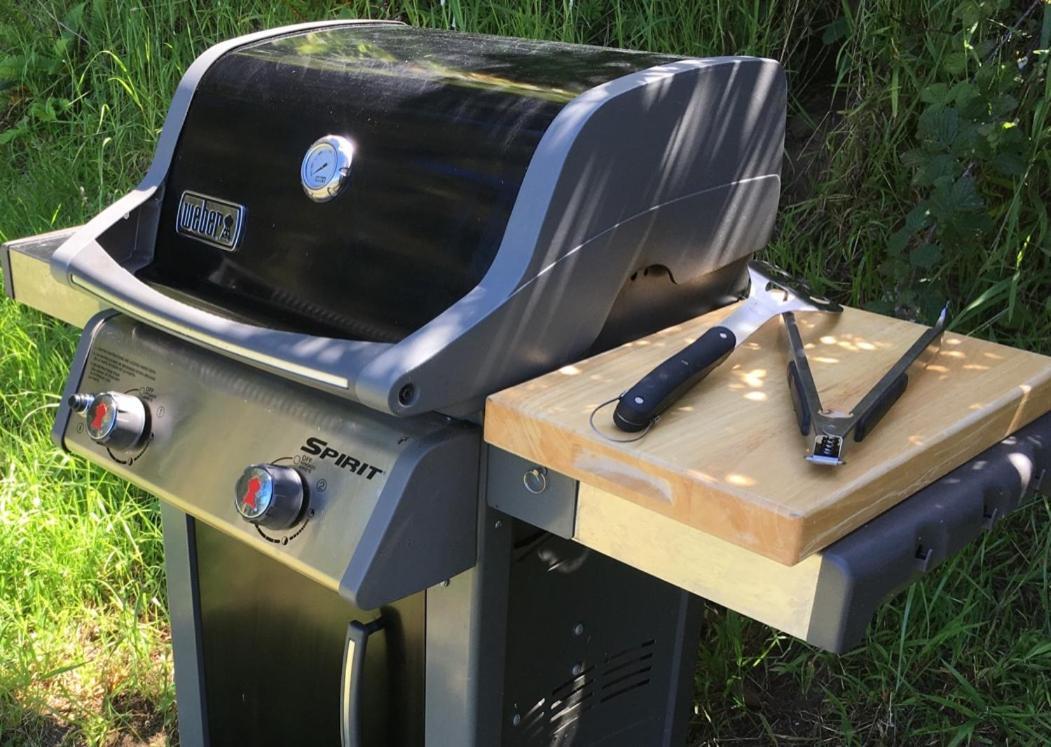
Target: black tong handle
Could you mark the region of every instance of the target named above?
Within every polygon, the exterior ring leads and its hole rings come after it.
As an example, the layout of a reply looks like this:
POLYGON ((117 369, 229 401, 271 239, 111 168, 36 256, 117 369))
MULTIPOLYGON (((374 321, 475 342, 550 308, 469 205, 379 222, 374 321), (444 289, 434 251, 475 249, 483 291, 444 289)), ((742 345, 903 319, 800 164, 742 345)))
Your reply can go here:
POLYGON ((651 425, 655 418, 665 410, 684 393, 718 366, 736 347, 736 335, 728 328, 721 325, 709 329, 698 339, 661 363, 647 374, 621 396, 613 414, 613 422, 621 431, 638 432, 651 425))
POLYGON ((881 392, 879 397, 873 400, 869 407, 859 416, 853 431, 854 442, 860 442, 873 430, 883 417, 904 393, 908 385, 909 379, 908 374, 903 372, 881 392))

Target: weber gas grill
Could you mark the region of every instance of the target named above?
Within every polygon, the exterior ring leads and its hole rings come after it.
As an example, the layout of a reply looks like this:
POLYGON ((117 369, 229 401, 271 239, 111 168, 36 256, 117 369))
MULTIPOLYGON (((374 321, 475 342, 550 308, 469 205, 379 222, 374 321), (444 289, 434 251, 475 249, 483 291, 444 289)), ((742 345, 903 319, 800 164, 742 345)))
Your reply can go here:
MULTIPOLYGON (((746 263, 769 239, 778 201, 786 93, 777 62, 741 57, 697 59, 413 29, 397 23, 334 22, 277 29, 226 42, 206 51, 187 72, 175 95, 148 174, 139 186, 83 227, 8 244, 2 253, 7 294, 84 328, 52 433, 57 443, 161 497, 182 744, 497 745, 675 745, 686 741, 700 600, 679 588, 573 542, 537 494, 573 495, 574 481, 482 444, 480 421, 487 394, 734 301, 747 286, 746 263)), ((878 601, 979 534, 982 521, 944 522, 941 481, 829 548, 841 572, 814 592, 824 614, 809 640, 836 651, 857 643, 878 601), (926 521, 946 525, 923 569, 900 553, 926 521)), ((960 500, 998 494, 997 512, 1011 509, 1047 463, 1048 417, 1021 432, 1012 448, 989 453, 982 477, 951 483, 960 500), (1008 450, 1034 466, 1025 476, 1011 466, 1008 450)))

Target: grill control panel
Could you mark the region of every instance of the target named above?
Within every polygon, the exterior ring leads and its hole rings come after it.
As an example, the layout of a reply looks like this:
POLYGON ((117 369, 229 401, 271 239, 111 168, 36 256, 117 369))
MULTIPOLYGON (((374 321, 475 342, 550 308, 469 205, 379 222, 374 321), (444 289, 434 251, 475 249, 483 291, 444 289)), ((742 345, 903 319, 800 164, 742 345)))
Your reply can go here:
POLYGON ((95 318, 85 328, 53 433, 64 447, 124 477, 190 515, 244 541, 343 595, 366 610, 442 581, 474 564, 480 440, 479 428, 437 415, 407 419, 386 416, 237 362, 110 311, 95 318))

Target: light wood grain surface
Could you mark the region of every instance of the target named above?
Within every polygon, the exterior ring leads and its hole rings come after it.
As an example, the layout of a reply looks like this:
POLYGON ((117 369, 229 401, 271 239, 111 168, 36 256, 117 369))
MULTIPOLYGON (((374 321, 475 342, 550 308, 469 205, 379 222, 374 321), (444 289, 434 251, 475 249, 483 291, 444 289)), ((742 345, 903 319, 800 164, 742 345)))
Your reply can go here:
POLYGON ((817 553, 792 566, 785 565, 696 529, 597 488, 582 483, 579 490, 575 541, 672 584, 803 640, 808 638, 823 559, 821 553, 817 553))
MULTIPOLYGON (((842 467, 821 467, 804 461, 806 441, 798 431, 786 382, 787 346, 780 319, 772 320, 730 356, 723 365, 680 400, 641 441, 625 444, 608 441, 592 432, 587 418, 597 404, 618 395, 656 365, 731 311, 728 307, 491 396, 485 410, 485 441, 678 522, 787 565, 796 564, 1051 409, 1051 358, 949 333, 928 368, 912 377, 907 391, 871 435, 861 444, 849 442, 842 467)), ((849 410, 924 329, 920 326, 855 309, 846 309, 842 315, 804 314, 796 315, 824 406, 830 409, 849 410)), ((595 420, 609 436, 624 437, 611 426, 608 407, 595 420)))

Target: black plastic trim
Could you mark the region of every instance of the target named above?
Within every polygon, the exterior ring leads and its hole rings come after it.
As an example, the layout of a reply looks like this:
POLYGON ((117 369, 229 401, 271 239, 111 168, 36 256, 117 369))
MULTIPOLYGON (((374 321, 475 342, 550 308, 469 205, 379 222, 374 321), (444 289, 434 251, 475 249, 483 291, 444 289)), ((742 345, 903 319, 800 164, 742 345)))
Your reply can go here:
POLYGON ((1019 505, 1028 493, 1050 488, 1040 482, 1051 465, 1051 416, 1050 412, 824 550, 807 641, 832 652, 841 653, 860 643, 875 611, 884 600, 959 552, 1019 505))

